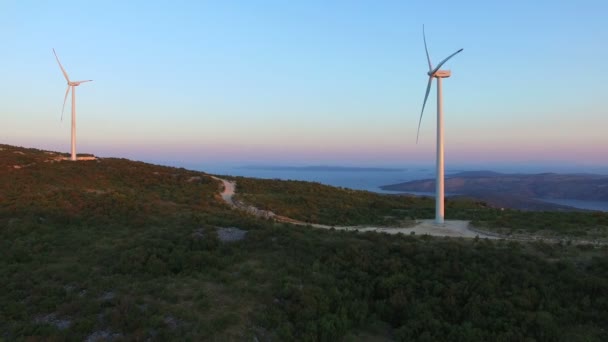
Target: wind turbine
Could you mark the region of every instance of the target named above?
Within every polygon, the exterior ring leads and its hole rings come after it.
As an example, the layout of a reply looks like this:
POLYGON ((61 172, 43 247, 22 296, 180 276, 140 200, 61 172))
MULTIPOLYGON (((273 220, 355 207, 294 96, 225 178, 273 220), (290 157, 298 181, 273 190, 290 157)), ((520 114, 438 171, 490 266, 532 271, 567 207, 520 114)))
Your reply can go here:
POLYGON ((76 148, 76 100, 75 87, 79 86, 82 83, 89 82, 93 80, 70 81, 69 77, 67 73, 60 62, 58 57, 54 49, 52 49, 61 70, 67 82, 67 87, 64 99, 62 110, 61 121, 62 119, 66 101, 71 88, 72 93, 71 116, 71 161, 77 161, 76 148))
POLYGON ((451 70, 439 70, 451 58, 464 50, 460 49, 441 61, 434 69, 430 60, 423 24, 423 38, 427 60, 429 66, 429 70, 427 74, 429 77, 419 121, 416 143, 418 143, 421 122, 425 106, 431 89, 433 78, 437 78, 437 119, 436 170, 436 215, 435 220, 436 224, 444 224, 444 135, 443 114, 442 91, 442 79, 447 78, 451 76, 451 70))

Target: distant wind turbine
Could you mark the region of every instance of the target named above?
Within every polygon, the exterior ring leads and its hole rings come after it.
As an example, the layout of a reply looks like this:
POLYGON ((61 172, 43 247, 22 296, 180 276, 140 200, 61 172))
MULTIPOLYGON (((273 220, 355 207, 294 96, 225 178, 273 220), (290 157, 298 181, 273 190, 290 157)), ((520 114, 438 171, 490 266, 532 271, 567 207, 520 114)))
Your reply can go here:
POLYGON ((60 62, 58 56, 53 48, 53 52, 64 76, 67 82, 67 87, 64 99, 62 110, 61 121, 62 119, 65 106, 70 89, 72 90, 71 119, 71 161, 77 161, 76 148, 76 100, 75 87, 79 86, 82 83, 89 82, 93 80, 70 81, 69 77, 67 73, 60 62))
POLYGON ((419 121, 416 143, 418 143, 421 122, 424 110, 432 84, 433 77, 437 79, 437 118, 436 171, 436 213, 435 222, 438 224, 444 224, 444 134, 443 115, 442 92, 442 78, 446 78, 451 76, 451 71, 439 69, 451 58, 462 51, 463 49, 458 50, 443 60, 434 69, 430 60, 423 24, 423 38, 429 69, 428 75, 429 77, 419 121))

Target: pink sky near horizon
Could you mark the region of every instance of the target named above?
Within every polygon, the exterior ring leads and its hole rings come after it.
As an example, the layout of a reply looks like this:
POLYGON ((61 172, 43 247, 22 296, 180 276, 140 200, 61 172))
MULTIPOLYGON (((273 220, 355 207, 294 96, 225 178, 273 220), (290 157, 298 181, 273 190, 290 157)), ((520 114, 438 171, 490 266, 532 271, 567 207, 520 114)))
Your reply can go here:
POLYGON ((446 167, 457 164, 553 163, 608 166, 608 108, 605 99, 608 68, 601 67, 608 58, 608 27, 606 17, 608 2, 599 0, 584 2, 550 1, 467 2, 439 1, 436 21, 424 23, 427 1, 376 2, 311 1, 256 4, 249 2, 196 2, 155 4, 147 1, 44 4, 10 0, 0 13, 0 30, 4 51, 2 65, 0 143, 68 152, 70 147, 70 100, 66 106, 63 123, 59 121, 66 84, 50 48, 54 48, 71 78, 95 80, 77 88, 77 152, 177 164, 232 163, 366 165, 434 164, 436 92, 432 89, 422 121, 419 145, 415 141, 428 70, 421 28, 425 24, 430 56, 435 63, 461 47, 465 50, 445 65, 453 75, 443 83, 446 167))
MULTIPOLYGON (((340 145, 329 145, 309 143, 304 144, 295 142, 280 144, 273 142, 245 143, 233 143, 217 142, 213 143, 189 142, 133 142, 89 141, 83 138, 78 145, 78 153, 91 153, 105 157, 114 157, 150 161, 160 161, 176 164, 216 164, 220 163, 243 164, 253 163, 287 165, 314 165, 318 164, 376 166, 386 165, 433 164, 435 148, 432 141, 426 141, 418 145, 411 141, 396 144, 395 142, 370 144, 364 141, 357 143, 345 142, 340 145)), ((566 165, 587 165, 608 166, 608 153, 604 148, 605 144, 582 143, 573 144, 567 141, 555 142, 543 145, 532 144, 524 139, 518 142, 490 143, 461 142, 457 141, 446 145, 446 163, 451 164, 481 164, 486 163, 490 166, 497 163, 560 163, 566 165)), ((33 141, 25 139, 18 139, 8 143, 22 146, 66 152, 69 150, 69 141, 33 141)))

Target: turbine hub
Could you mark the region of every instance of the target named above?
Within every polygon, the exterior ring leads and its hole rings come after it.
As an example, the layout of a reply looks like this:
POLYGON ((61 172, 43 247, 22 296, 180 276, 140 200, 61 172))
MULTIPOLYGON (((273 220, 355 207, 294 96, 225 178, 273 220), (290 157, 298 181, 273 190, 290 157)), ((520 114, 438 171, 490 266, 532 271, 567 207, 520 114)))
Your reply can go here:
POLYGON ((437 78, 447 78, 451 76, 451 71, 449 70, 439 70, 432 74, 428 73, 428 75, 437 78))

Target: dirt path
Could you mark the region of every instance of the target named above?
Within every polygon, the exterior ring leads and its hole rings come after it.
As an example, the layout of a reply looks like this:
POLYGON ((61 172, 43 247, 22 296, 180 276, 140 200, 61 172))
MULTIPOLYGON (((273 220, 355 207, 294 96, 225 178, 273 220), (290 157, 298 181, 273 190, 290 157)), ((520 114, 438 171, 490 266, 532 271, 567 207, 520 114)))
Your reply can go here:
POLYGON ((236 205, 233 199, 234 193, 235 195, 236 182, 233 182, 218 178, 219 177, 211 176, 213 179, 221 181, 223 185, 223 189, 221 193, 222 199, 232 207, 236 207, 236 205))
POLYGON ((304 222, 276 214, 272 211, 262 210, 255 207, 238 201, 233 198, 236 191, 236 182, 226 180, 213 176, 211 177, 222 182, 223 186, 221 194, 223 200, 233 208, 247 212, 258 217, 271 218, 276 221, 286 223, 303 226, 310 226, 322 229, 330 229, 365 232, 370 231, 381 232, 391 234, 410 234, 449 237, 500 239, 510 240, 524 242, 533 242, 540 241, 548 243, 570 243, 578 245, 590 245, 601 246, 608 245, 606 241, 572 239, 563 237, 550 237, 530 235, 514 236, 507 236, 492 232, 486 232, 470 226, 470 221, 458 220, 446 220, 444 224, 439 225, 435 224, 434 220, 418 220, 415 226, 406 228, 398 227, 354 226, 334 226, 304 222))
POLYGON ((438 236, 459 237, 473 238, 477 236, 481 238, 497 239, 498 237, 471 230, 469 227, 469 221, 455 220, 446 220, 445 224, 439 225, 435 224, 433 220, 419 220, 415 226, 406 228, 396 227, 354 226, 334 226, 304 222, 283 216, 277 215, 271 211, 264 210, 236 201, 233 197, 235 193, 236 186, 236 182, 230 181, 213 176, 211 177, 222 182, 223 186, 221 194, 223 200, 232 207, 241 210, 245 211, 260 217, 271 218, 279 222, 281 222, 324 229, 331 229, 362 232, 371 231, 393 234, 403 233, 404 234, 413 234, 438 236))
POLYGON ((416 226, 404 228, 400 227, 386 227, 364 226, 332 226, 316 224, 309 224, 314 227, 328 229, 333 228, 337 230, 356 231, 364 232, 371 231, 380 232, 390 234, 410 234, 455 237, 460 237, 473 238, 477 236, 483 238, 496 239, 497 237, 492 236, 479 232, 475 232, 469 229, 469 221, 457 220, 446 220, 444 224, 435 224, 434 220, 418 220, 416 226))

